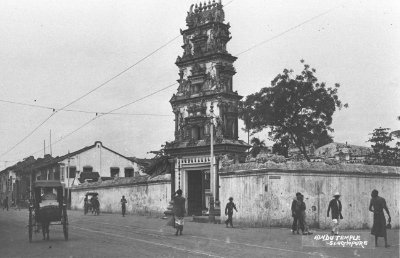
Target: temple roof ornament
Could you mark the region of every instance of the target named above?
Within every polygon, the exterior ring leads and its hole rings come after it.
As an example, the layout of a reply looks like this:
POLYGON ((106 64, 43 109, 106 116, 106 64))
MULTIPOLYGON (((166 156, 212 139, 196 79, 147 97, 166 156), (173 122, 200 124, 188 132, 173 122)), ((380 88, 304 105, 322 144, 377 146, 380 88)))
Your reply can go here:
POLYGON ((224 12, 222 8, 223 6, 221 2, 222 1, 215 2, 215 0, 213 2, 209 1, 208 4, 206 2, 198 4, 194 5, 196 6, 191 5, 188 14, 187 12, 186 22, 189 29, 204 24, 208 22, 223 22, 225 18, 225 16, 224 12))

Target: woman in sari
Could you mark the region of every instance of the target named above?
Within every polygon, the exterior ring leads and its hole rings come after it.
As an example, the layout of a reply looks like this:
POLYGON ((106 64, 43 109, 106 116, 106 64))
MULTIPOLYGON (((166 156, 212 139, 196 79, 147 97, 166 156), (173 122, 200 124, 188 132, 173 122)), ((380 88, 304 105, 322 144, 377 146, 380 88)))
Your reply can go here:
POLYGON ((182 190, 180 189, 178 190, 177 190, 173 199, 173 211, 175 219, 175 225, 176 231, 175 235, 178 235, 178 232, 181 236, 182 234, 184 222, 185 208, 185 201, 186 201, 184 197, 182 197, 182 190))
POLYGON ((373 226, 371 230, 371 234, 375 236, 375 246, 378 246, 378 237, 384 237, 385 245, 385 247, 389 247, 388 243, 387 242, 386 221, 385 216, 383 210, 385 210, 388 216, 388 220, 389 224, 391 221, 391 217, 384 198, 378 196, 378 191, 374 189, 371 194, 371 198, 372 197, 370 202, 369 211, 373 212, 374 216, 373 217, 373 226))

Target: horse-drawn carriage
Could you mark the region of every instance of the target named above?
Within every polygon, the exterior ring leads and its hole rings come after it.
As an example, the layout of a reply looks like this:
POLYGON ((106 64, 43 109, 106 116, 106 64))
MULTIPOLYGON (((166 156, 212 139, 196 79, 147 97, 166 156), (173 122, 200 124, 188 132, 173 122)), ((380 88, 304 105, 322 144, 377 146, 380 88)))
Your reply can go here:
POLYGON ((65 198, 63 185, 58 181, 40 181, 35 182, 33 186, 33 196, 29 208, 29 226, 28 224, 29 241, 32 242, 33 233, 38 233, 42 229, 43 236, 43 240, 49 240, 49 225, 63 225, 64 240, 68 240, 68 226, 67 207, 65 198))

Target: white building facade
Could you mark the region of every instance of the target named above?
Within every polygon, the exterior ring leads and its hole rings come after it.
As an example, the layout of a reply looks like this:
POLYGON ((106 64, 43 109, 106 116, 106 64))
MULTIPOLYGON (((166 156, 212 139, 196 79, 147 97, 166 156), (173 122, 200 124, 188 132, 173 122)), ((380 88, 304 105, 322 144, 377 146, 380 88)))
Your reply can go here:
POLYGON ((47 163, 35 168, 35 180, 60 180, 63 185, 67 188, 78 185, 86 181, 93 182, 91 181, 107 180, 119 177, 131 177, 143 175, 139 165, 121 154, 104 146, 100 141, 96 141, 93 145, 85 147, 77 151, 53 159, 47 163))

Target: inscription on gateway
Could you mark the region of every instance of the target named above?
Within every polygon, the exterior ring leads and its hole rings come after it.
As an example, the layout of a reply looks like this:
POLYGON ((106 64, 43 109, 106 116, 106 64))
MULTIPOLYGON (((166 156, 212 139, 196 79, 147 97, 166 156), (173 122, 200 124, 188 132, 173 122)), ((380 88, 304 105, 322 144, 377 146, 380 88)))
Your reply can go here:
POLYGON ((269 179, 281 179, 281 176, 269 176, 269 179))

